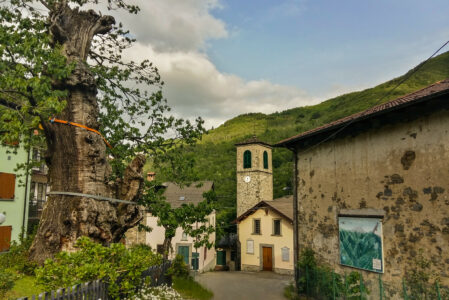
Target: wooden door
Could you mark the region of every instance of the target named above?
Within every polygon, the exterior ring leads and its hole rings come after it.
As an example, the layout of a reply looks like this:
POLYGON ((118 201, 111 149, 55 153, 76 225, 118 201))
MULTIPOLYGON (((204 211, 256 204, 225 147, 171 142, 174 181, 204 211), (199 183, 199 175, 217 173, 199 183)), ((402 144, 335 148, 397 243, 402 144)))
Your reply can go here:
POLYGON ((262 247, 263 253, 263 270, 266 271, 272 271, 272 248, 270 247, 262 247))
POLYGON ((179 253, 182 257, 183 256, 185 264, 188 265, 190 265, 189 258, 189 247, 187 246, 179 246, 178 249, 178 255, 179 253))
POLYGON ((217 265, 225 266, 226 264, 226 252, 224 251, 217 251, 217 265))

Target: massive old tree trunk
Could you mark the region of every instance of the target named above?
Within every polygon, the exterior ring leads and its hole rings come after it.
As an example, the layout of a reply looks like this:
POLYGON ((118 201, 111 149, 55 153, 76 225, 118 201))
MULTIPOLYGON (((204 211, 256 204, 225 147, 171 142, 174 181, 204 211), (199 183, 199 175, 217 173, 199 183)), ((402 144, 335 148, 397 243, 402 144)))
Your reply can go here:
MULTIPOLYGON (((45 122, 44 129, 48 146, 47 163, 49 167, 49 179, 51 191, 83 193, 127 200, 136 200, 142 181, 141 171, 145 161, 144 157, 138 156, 127 168, 124 178, 119 181, 109 182, 111 170, 107 156, 105 143, 98 134, 75 126, 45 122)), ((105 244, 119 241, 128 228, 135 226, 143 217, 137 205, 120 204, 96 200, 88 197, 51 195, 48 200, 44 209, 36 237, 31 247, 30 258, 40 263, 62 250, 72 251, 74 243, 80 236, 87 236, 98 242, 105 244)), ((99 108, 96 97, 97 91, 94 77, 86 66, 86 61, 94 35, 109 33, 115 20, 109 16, 101 16, 92 11, 81 11, 71 8, 62 1, 49 14, 50 31, 54 42, 63 46, 62 50, 69 62, 76 62, 76 67, 69 79, 56 84, 69 90, 66 109, 55 118, 78 123, 97 130, 99 126, 98 120, 99 108)))

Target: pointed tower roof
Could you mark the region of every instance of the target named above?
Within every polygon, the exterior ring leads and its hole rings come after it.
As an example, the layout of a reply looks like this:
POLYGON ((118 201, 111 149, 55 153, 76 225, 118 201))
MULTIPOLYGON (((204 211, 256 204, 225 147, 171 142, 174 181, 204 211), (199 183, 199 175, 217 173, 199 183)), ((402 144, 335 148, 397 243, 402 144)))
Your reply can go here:
POLYGON ((250 138, 243 141, 235 144, 235 146, 239 146, 251 144, 258 144, 266 146, 271 148, 273 147, 269 144, 258 139, 256 135, 255 135, 250 138))

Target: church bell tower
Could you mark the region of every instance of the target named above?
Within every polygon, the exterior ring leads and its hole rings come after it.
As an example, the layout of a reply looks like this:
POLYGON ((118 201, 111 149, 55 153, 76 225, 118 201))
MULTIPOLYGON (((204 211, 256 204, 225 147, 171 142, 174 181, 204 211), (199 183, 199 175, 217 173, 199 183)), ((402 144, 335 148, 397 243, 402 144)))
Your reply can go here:
POLYGON ((252 207, 261 201, 272 201, 273 199, 272 155, 272 147, 268 144, 259 140, 255 137, 240 143, 235 144, 237 151, 237 217, 238 217, 252 207))

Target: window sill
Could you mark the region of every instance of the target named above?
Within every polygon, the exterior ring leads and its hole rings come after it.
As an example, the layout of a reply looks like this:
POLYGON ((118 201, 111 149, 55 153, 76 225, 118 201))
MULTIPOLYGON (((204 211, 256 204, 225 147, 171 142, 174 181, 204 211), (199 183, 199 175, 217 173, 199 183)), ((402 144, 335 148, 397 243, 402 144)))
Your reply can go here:
POLYGON ((0 198, 0 201, 13 201, 16 199, 14 198, 10 199, 0 198))
POLYGON ((263 235, 260 233, 252 233, 252 235, 263 235))
POLYGON ((281 234, 273 234, 271 236, 283 237, 282 236, 281 234))

